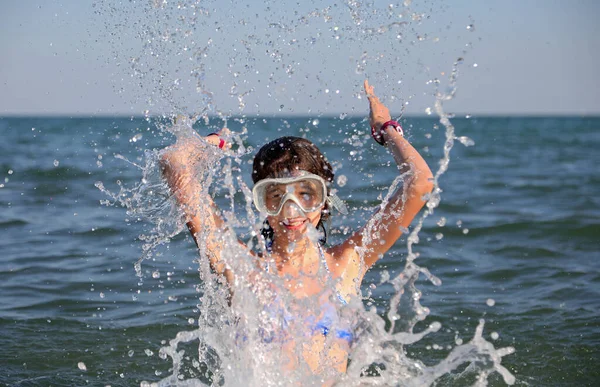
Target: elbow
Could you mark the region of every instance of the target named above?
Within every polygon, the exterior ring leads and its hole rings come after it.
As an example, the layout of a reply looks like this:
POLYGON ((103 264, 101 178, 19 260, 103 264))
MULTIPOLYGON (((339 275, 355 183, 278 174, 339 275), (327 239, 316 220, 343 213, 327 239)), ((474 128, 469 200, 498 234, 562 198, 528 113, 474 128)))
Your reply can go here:
POLYGON ((423 177, 423 181, 421 184, 423 194, 428 194, 432 192, 434 188, 434 177, 431 172, 431 171, 427 170, 428 173, 423 177))
POLYGON ((416 176, 414 180, 410 183, 410 188, 412 196, 420 198, 422 201, 426 202, 429 195, 434 189, 434 178, 430 170, 427 170, 426 173, 422 173, 420 176, 416 176))
POLYGON ((433 190, 434 186, 433 181, 427 181, 415 187, 415 195, 420 198, 424 203, 428 200, 429 196, 433 190))

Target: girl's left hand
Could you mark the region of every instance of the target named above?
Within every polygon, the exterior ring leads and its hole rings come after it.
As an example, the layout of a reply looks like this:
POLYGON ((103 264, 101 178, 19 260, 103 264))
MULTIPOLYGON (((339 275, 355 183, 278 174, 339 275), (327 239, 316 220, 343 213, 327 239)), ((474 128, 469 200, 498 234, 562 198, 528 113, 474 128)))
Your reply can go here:
POLYGON ((377 128, 375 129, 380 129, 383 124, 391 120, 391 116, 389 110, 379 99, 374 93, 374 87, 369 84, 368 80, 364 80, 364 87, 370 106, 370 122, 371 126, 377 128))

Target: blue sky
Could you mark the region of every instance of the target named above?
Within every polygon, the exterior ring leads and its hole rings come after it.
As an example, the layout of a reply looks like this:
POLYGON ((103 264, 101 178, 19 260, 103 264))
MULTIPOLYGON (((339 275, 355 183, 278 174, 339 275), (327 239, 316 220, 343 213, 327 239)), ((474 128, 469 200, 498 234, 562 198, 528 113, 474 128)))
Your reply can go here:
POLYGON ((180 112, 238 114, 365 114, 365 101, 359 97, 363 78, 368 77, 395 113, 424 114, 434 105, 436 89, 446 92, 454 63, 459 59, 456 97, 446 104, 446 110, 463 114, 600 114, 600 84, 597 74, 600 64, 600 44, 594 27, 600 4, 594 0, 564 1, 553 0, 459 1, 324 1, 315 3, 291 1, 183 1, 163 3, 159 0, 96 2, 40 0, 4 0, 0 5, 0 52, 4 53, 0 66, 0 114, 136 115, 180 112))

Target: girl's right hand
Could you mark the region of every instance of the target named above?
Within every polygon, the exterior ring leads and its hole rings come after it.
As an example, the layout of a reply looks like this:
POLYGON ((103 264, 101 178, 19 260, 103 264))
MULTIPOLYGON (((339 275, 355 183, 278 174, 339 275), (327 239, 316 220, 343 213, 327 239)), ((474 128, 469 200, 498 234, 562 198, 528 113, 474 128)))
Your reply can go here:
POLYGON ((222 149, 227 149, 231 148, 231 144, 224 140, 230 136, 230 130, 225 127, 218 132, 212 133, 205 137, 206 141, 211 144, 217 146, 222 149))

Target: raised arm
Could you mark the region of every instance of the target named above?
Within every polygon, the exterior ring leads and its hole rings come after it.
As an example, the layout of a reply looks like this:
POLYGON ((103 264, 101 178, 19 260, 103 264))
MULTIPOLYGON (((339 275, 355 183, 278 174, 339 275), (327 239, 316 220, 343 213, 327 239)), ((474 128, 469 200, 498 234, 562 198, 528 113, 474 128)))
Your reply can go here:
MULTIPOLYGON (((403 183, 380 208, 360 230, 355 233, 341 245, 339 254, 355 258, 350 260, 359 266, 358 275, 362 278, 365 272, 386 252, 390 249, 401 235, 402 230, 406 230, 425 203, 423 197, 433 189, 433 176, 430 169, 425 161, 412 145, 406 140, 400 132, 389 127, 381 133, 386 146, 392 154, 398 166, 399 173, 403 176, 403 183)), ((370 106, 370 122, 377 135, 384 122, 389 122, 391 118, 388 108, 384 106, 375 94, 372 86, 365 79, 364 86, 370 106)))
POLYGON ((187 227, 192 235, 198 247, 205 251, 210 261, 211 268, 217 273, 225 276, 227 282, 231 284, 233 280, 233 274, 221 260, 221 255, 223 240, 219 237, 223 234, 224 220, 219 216, 217 208, 206 188, 202 186, 197 172, 199 163, 206 162, 208 158, 209 146, 226 146, 218 135, 213 134, 206 137, 204 142, 194 136, 186 136, 180 139, 173 145, 165 149, 161 158, 162 172, 178 204, 185 213, 187 227))

